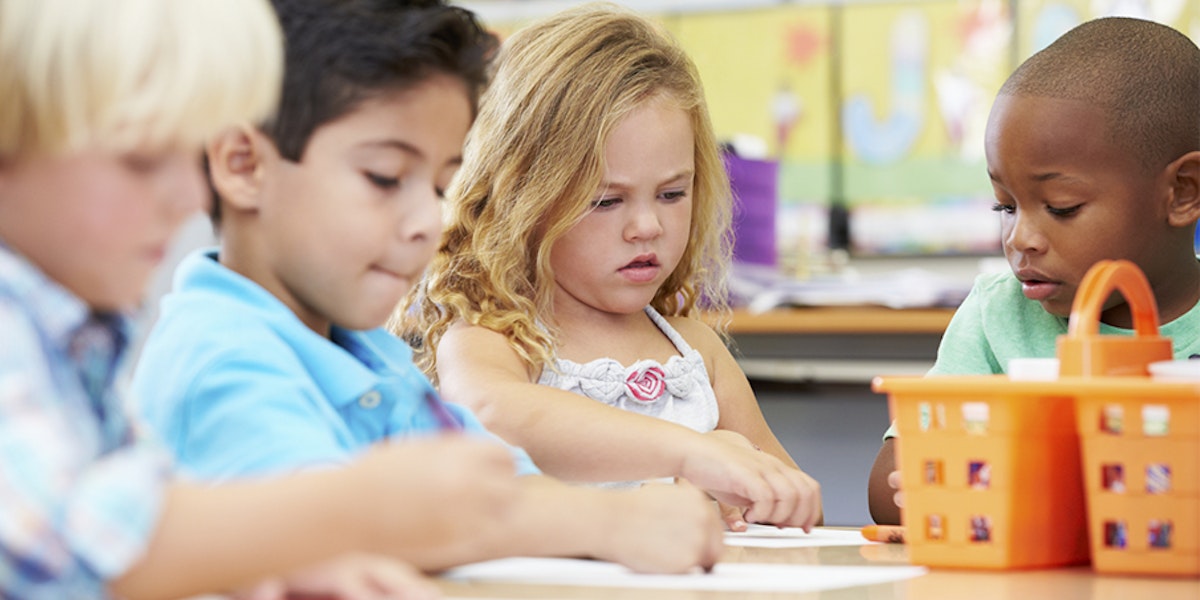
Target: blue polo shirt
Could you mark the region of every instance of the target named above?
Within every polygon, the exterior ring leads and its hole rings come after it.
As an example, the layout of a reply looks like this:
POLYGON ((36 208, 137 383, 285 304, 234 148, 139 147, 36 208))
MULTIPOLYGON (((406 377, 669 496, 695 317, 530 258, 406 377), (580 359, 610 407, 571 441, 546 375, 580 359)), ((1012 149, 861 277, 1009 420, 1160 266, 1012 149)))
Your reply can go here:
MULTIPOLYGON (((213 249, 190 254, 176 270, 173 292, 164 297, 158 319, 144 347, 134 375, 133 390, 145 418, 173 450, 183 472, 205 479, 225 479, 276 473, 314 466, 344 464, 373 443, 446 431, 450 416, 469 434, 491 436, 468 409, 439 400, 429 382, 411 360, 411 348, 384 329, 356 331, 334 327, 329 338, 318 335, 301 322, 289 308, 261 286, 220 264, 213 249)), ((519 475, 539 473, 523 450, 511 448, 519 475)))

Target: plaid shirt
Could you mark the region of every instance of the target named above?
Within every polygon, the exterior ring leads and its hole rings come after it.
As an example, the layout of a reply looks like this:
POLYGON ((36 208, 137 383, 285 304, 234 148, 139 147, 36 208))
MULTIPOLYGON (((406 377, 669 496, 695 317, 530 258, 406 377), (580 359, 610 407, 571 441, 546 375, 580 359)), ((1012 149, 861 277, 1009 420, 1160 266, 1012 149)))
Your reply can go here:
POLYGON ((170 464, 162 447, 139 438, 112 384, 127 342, 125 319, 93 313, 83 301, 47 277, 32 264, 0 243, 0 598, 100 598, 108 596, 105 583, 123 574, 138 560, 155 528, 170 464))

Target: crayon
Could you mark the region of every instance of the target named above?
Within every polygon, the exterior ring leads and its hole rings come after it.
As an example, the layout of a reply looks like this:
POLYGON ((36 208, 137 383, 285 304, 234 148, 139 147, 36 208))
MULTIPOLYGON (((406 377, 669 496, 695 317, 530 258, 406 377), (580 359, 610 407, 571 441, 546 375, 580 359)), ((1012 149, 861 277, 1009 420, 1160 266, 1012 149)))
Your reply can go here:
POLYGON ((861 533, 865 539, 872 541, 891 543, 905 543, 904 528, 900 526, 876 525, 869 525, 861 528, 861 533))

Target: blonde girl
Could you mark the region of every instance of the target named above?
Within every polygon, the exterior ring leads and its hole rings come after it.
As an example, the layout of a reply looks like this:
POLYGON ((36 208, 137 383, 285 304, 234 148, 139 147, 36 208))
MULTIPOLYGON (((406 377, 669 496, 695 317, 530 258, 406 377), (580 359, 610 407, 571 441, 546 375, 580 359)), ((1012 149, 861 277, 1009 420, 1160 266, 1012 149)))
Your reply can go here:
POLYGON ((798 468, 766 425, 747 380, 715 331, 692 317, 701 302, 721 311, 729 252, 730 193, 694 64, 669 37, 645 19, 609 4, 594 4, 560 13, 524 28, 507 40, 465 149, 463 165, 448 193, 449 222, 445 238, 426 276, 393 320, 393 331, 421 340, 420 361, 448 398, 473 408, 490 430, 526 449, 545 472, 570 481, 631 485, 656 478, 686 478, 723 503, 726 523, 737 531, 754 521, 809 528, 820 521, 819 486, 798 468))

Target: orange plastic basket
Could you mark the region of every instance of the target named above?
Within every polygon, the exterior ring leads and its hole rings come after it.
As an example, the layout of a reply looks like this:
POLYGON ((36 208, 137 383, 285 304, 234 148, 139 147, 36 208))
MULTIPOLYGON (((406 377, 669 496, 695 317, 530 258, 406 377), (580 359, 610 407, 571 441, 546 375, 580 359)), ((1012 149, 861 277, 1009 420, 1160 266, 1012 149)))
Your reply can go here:
MULTIPOLYGON (((1090 550, 1105 555, 1097 564, 1103 570, 1115 559, 1134 558, 1138 548, 1127 535, 1125 547, 1104 546, 1105 526, 1110 530, 1156 527, 1153 534, 1172 536, 1172 548, 1155 547, 1158 556, 1179 555, 1181 562, 1196 562, 1196 458, 1200 451, 1196 441, 1196 386, 1155 384, 1145 377, 1148 363, 1171 358, 1171 340, 1158 336, 1156 307, 1144 276, 1132 263, 1102 261, 1086 274, 1074 303, 1068 335, 1060 339, 1058 348, 1062 377, 1056 381, 1014 381, 1005 376, 936 377, 877 377, 873 389, 887 394, 899 434, 896 449, 905 495, 904 521, 912 562, 930 566, 984 568, 1034 568, 1086 563, 1090 550), (1154 462, 1152 476, 1161 479, 1164 463, 1175 483, 1171 489, 1146 500, 1145 509, 1156 509, 1140 520, 1117 514, 1135 494, 1127 493, 1117 498, 1112 484, 1115 468, 1108 467, 1109 490, 1098 495, 1093 481, 1106 482, 1098 467, 1111 464, 1113 453, 1134 452, 1111 435, 1098 444, 1090 433, 1102 424, 1090 407, 1117 403, 1116 397, 1101 390, 1132 390, 1136 386, 1152 403, 1151 415, 1158 415, 1166 397, 1191 398, 1191 412, 1171 404, 1171 434, 1152 442, 1176 442, 1174 462, 1154 462), (1115 288, 1124 294, 1133 311, 1137 336, 1098 336, 1100 306, 1115 288), (1084 506, 1093 502, 1093 518, 1089 520, 1084 506)), ((1143 409, 1126 393, 1127 413, 1143 409)), ((1149 572, 1124 566, 1107 569, 1116 572, 1149 572)), ((1121 541, 1112 532, 1107 539, 1121 541)))
POLYGON ((1092 559, 1096 571, 1110 573, 1200 576, 1200 383, 1158 383, 1145 378, 1101 378, 1061 383, 1076 387, 1078 427, 1082 447, 1092 559))
POLYGON ((1077 428, 1082 448, 1092 557, 1095 569, 1101 572, 1200 576, 1200 384, 1155 382, 1145 377, 1149 363, 1172 358, 1170 341, 1158 336, 1158 315, 1146 277, 1131 263, 1119 261, 1098 264, 1087 274, 1073 305, 1068 334, 1060 338, 1058 349, 1063 375, 1119 374, 1144 376, 1119 378, 1109 377, 1075 381, 1063 379, 1059 383, 1073 389, 1076 399, 1077 428), (1136 337, 1098 336, 1100 307, 1115 288, 1119 289, 1131 307, 1136 337))
POLYGON ((1073 398, 1052 382, 1010 381, 1006 376, 902 378, 876 378, 874 390, 889 392, 891 411, 899 433, 895 450, 905 496, 903 517, 911 562, 927 566, 1001 569, 1045 567, 1086 563, 1089 558, 1083 484, 1073 398))

